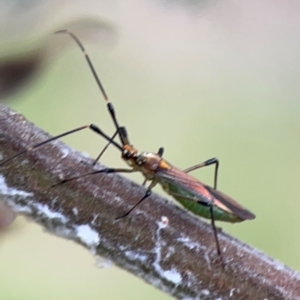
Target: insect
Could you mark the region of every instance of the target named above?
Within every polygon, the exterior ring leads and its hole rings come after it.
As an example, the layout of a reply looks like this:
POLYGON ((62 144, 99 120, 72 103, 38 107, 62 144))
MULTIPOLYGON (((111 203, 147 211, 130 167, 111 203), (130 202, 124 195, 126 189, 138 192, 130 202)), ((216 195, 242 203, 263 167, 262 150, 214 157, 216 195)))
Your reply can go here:
POLYGON ((86 51, 79 39, 71 32, 67 30, 61 30, 56 33, 61 33, 68 34, 77 44, 84 54, 90 69, 106 102, 109 113, 116 129, 114 135, 110 137, 94 124, 86 125, 80 127, 51 138, 41 143, 35 145, 9 158, 0 164, 0 167, 15 158, 52 141, 75 132, 88 128, 100 135, 108 142, 93 164, 95 164, 110 144, 116 147, 121 153, 122 158, 130 168, 106 168, 78 176, 65 179, 53 185, 53 187, 86 176, 102 173, 124 173, 141 172, 145 179, 143 185, 148 181, 150 182, 143 197, 136 202, 130 209, 117 219, 123 218, 127 216, 139 205, 150 196, 153 188, 158 184, 170 195, 188 210, 198 216, 210 219, 216 243, 217 251, 218 255, 221 256, 221 249, 219 244, 215 221, 221 221, 234 223, 254 219, 255 215, 228 196, 217 190, 217 182, 219 162, 216 158, 213 158, 184 170, 180 170, 172 165, 163 158, 164 149, 160 147, 157 153, 145 152, 141 152, 129 143, 128 135, 125 127, 119 125, 113 105, 109 100, 100 80, 86 51), (197 169, 211 165, 215 165, 214 182, 214 187, 210 187, 188 174, 197 169), (120 143, 114 140, 118 136, 120 143))

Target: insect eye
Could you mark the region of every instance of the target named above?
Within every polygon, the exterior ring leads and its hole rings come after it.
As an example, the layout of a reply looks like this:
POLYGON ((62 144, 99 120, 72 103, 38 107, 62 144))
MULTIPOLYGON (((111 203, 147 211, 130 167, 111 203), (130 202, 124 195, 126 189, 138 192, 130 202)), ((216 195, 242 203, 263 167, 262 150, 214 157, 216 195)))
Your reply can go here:
POLYGON ((125 150, 123 152, 123 157, 127 159, 131 158, 129 157, 131 156, 129 151, 125 150))

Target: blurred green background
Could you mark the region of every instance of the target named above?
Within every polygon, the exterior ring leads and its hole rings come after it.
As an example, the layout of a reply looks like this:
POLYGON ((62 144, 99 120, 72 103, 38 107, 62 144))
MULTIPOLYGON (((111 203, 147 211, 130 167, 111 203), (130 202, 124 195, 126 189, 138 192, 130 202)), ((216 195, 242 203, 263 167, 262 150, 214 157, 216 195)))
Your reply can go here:
MULTIPOLYGON (((296 1, 227 1, 130 1, 123 2, 78 1, 77 7, 66 1, 53 9, 52 15, 63 20, 65 12, 90 13, 113 27, 114 42, 87 39, 85 35, 78 35, 88 50, 107 92, 114 104, 121 124, 127 126, 131 141, 138 149, 156 152, 161 145, 165 147, 165 158, 180 168, 185 168, 213 157, 220 158, 219 189, 230 195, 256 214, 256 220, 235 225, 218 223, 226 231, 295 269, 300 270, 300 238, 298 233, 300 226, 299 176, 300 172, 300 84, 300 25, 298 13, 300 4, 296 1)), ((169 299, 166 295, 120 269, 113 267, 101 269, 94 266, 96 259, 79 245, 47 234, 38 226, 19 217, 9 230, 0 234, 0 299, 135 299, 169 299)), ((47 53, 47 64, 30 85, 8 99, 8 105, 16 109, 41 128, 54 135, 82 125, 93 122, 109 133, 114 131, 101 95, 78 47, 71 40, 68 47, 57 53, 47 53)), ((96 158, 105 142, 90 132, 81 132, 63 140, 70 145, 96 158)), ((124 166, 117 151, 111 147, 101 161, 108 166, 124 166)), ((213 170, 208 168, 193 174, 202 181, 212 184, 213 170)), ((66 36, 53 36, 50 43, 58 45, 70 37, 66 36)), ((48 10, 46 17, 38 22, 46 22, 52 18, 48 10)), ((130 176, 141 183, 141 176, 130 176)), ((51 22, 53 27, 60 23, 51 22)))

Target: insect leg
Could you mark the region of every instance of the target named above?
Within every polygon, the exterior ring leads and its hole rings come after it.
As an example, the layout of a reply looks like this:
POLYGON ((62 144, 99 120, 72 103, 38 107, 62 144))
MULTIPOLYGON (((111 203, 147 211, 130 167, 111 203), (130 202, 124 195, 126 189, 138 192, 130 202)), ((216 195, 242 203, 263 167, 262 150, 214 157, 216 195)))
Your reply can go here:
POLYGON ((157 154, 161 157, 162 157, 164 152, 164 148, 162 147, 160 147, 157 154))
MULTIPOLYGON (((213 204, 212 202, 208 202, 200 201, 195 198, 189 197, 184 197, 184 199, 199 203, 200 205, 209 206, 211 217, 211 225, 214 233, 214 237, 216 242, 217 252, 218 254, 221 258, 222 260, 222 255, 220 249, 219 241, 218 239, 217 230, 215 225, 215 221, 213 211, 213 204)), ((178 193, 176 193, 169 191, 168 192, 169 194, 175 197, 181 197, 183 196, 178 193)))
POLYGON ((217 189, 217 179, 218 175, 219 161, 217 158, 212 158, 208 160, 207 160, 204 162, 191 167, 184 170, 183 171, 183 172, 188 173, 197 169, 214 164, 215 164, 214 182, 214 189, 217 189))
POLYGON ((120 219, 125 217, 127 216, 140 204, 151 195, 151 190, 157 183, 154 179, 150 185, 147 190, 145 194, 137 203, 133 205, 133 207, 124 214, 123 215, 116 218, 116 219, 120 219))
MULTIPOLYGON (((109 141, 102 150, 98 156, 95 160, 92 165, 96 165, 96 164, 100 159, 111 143, 111 141, 109 141)), ((111 138, 111 140, 115 140, 113 139, 117 136, 118 132, 118 129, 111 138)))
POLYGON ((80 178, 89 176, 101 173, 107 173, 105 174, 114 173, 129 173, 136 172, 136 170, 132 169, 128 169, 116 168, 118 169, 110 168, 106 168, 104 169, 95 171, 84 174, 77 176, 71 177, 63 180, 51 186, 53 187, 69 182, 80 178))
POLYGON ((214 205, 210 204, 211 221, 212 228, 214 233, 215 240, 217 248, 217 252, 219 256, 220 256, 222 261, 223 261, 221 252, 218 238, 217 230, 215 225, 215 221, 213 211, 213 206, 214 205))
POLYGON ((10 157, 4 161, 0 163, 0 167, 1 167, 5 164, 14 159, 29 152, 53 141, 63 137, 82 130, 88 128, 100 135, 112 144, 121 151, 122 151, 122 147, 103 132, 100 128, 93 124, 89 124, 91 125, 85 125, 72 130, 66 132, 48 139, 42 142, 29 147, 26 149, 10 157))
POLYGON ((12 156, 5 160, 6 161, 1 162, 0 167, 5 164, 17 157, 18 157, 31 151, 42 146, 60 138, 76 132, 84 129, 89 128, 89 125, 85 125, 80 127, 64 133, 53 137, 42 142, 34 145, 12 156))
MULTIPOLYGON (((200 168, 214 164, 215 164, 214 184, 214 189, 217 189, 217 179, 218 173, 219 163, 218 159, 214 158, 212 158, 200 164, 196 165, 184 170, 185 173, 187 173, 200 168)), ((214 216, 213 209, 213 203, 207 203, 205 204, 210 206, 211 221, 211 225, 213 230, 217 248, 217 252, 220 257, 222 258, 219 242, 217 233, 217 229, 216 229, 214 216)))
MULTIPOLYGON (((218 173, 219 163, 218 159, 214 158, 212 158, 202 163, 184 170, 185 173, 187 173, 200 168, 214 164, 215 164, 214 184, 214 189, 217 189, 217 179, 218 173)), ((211 221, 211 224, 213 231, 216 244, 217 250, 218 255, 220 256, 222 261, 223 261, 219 243, 216 226, 215 227, 215 222, 213 210, 213 203, 209 203, 205 204, 210 206, 211 221)))

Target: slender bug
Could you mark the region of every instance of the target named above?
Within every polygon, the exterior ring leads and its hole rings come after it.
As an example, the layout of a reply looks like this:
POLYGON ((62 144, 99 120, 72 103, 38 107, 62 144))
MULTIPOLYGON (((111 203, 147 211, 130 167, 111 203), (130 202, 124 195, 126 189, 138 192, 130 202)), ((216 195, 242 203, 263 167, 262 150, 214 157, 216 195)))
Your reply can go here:
POLYGON ((217 251, 218 255, 221 256, 221 249, 219 243, 215 221, 221 221, 234 223, 254 219, 255 215, 243 207, 230 197, 217 190, 217 182, 219 162, 216 158, 213 158, 184 170, 180 170, 169 163, 163 157, 164 148, 159 148, 158 153, 144 152, 140 152, 130 144, 125 126, 119 126, 113 105, 109 100, 100 80, 85 49, 77 37, 71 32, 67 30, 61 30, 56 33, 64 33, 69 35, 77 44, 84 54, 90 69, 107 104, 107 108, 114 124, 116 131, 112 137, 109 136, 94 124, 85 125, 51 138, 14 155, 0 164, 0 167, 15 158, 50 142, 78 131, 88 128, 100 135, 108 142, 95 161, 94 164, 98 161, 109 145, 115 146, 121 153, 121 157, 128 165, 130 169, 118 168, 106 168, 63 180, 52 187, 63 184, 82 177, 102 173, 124 173, 141 172, 145 178, 143 185, 148 181, 151 181, 143 197, 136 202, 130 209, 117 219, 123 218, 127 216, 139 205, 145 200, 150 197, 152 189, 159 183, 164 190, 187 209, 198 216, 210 219, 216 243, 217 251), (188 174, 192 171, 210 165, 215 165, 214 182, 214 187, 211 187, 201 182, 188 174), (118 136, 120 143, 113 140, 118 136))

